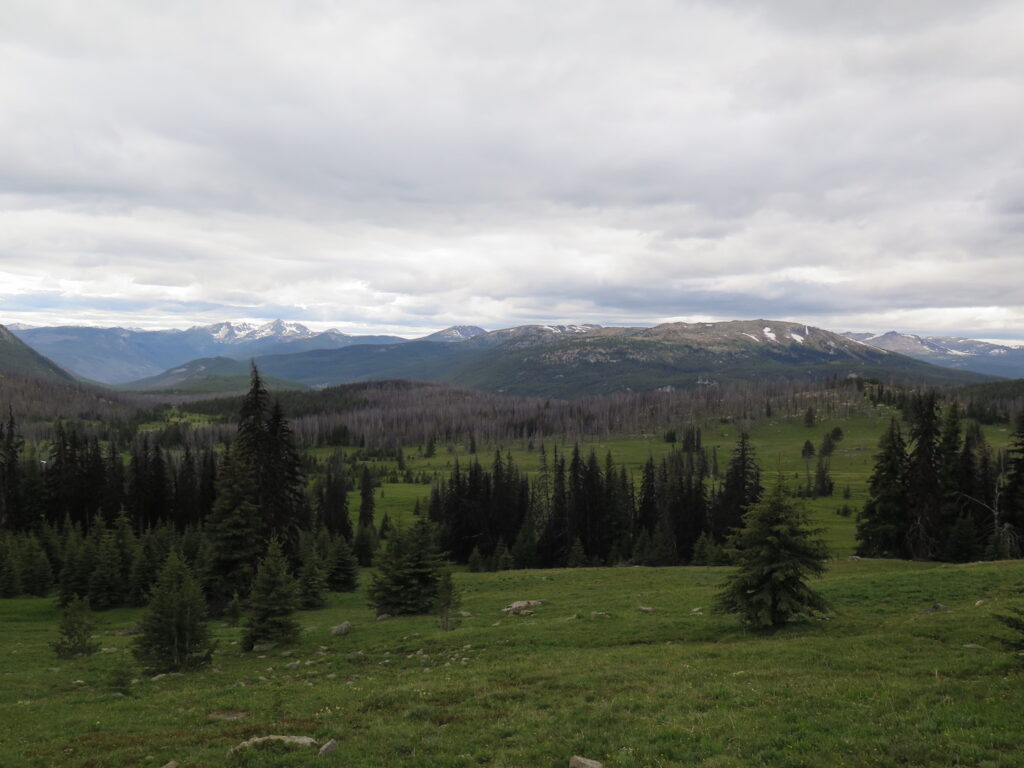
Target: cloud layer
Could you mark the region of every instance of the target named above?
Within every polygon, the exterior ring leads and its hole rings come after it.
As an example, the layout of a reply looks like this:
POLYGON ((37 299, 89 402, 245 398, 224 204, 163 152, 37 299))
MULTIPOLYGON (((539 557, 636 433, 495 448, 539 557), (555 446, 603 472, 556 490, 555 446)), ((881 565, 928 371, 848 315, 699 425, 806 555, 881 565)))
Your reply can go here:
POLYGON ((495 328, 537 320, 648 324, 671 318, 790 317, 830 327, 1019 336, 1024 328, 1024 51, 1024 6, 1016 2, 863 2, 846 9, 810 1, 685 3, 400 2, 222 2, 56 4, 9 0, 0 41, 0 322, 119 324, 168 327, 225 319, 285 317, 315 325, 413 334, 462 321, 495 328))

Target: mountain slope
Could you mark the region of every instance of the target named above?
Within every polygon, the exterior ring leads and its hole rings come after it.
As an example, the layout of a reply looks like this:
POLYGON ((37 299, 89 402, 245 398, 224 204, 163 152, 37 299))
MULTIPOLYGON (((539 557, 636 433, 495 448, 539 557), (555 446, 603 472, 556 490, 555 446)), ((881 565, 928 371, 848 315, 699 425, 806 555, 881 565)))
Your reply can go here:
MULTIPOLYGON (((121 391, 146 392, 172 392, 176 394, 197 393, 229 393, 245 391, 250 383, 250 363, 224 357, 197 359, 154 376, 118 386, 121 391)), ((304 385, 265 374, 263 378, 266 387, 271 390, 290 389, 305 389, 304 385)))
POLYGON ((74 377, 55 363, 31 348, 5 327, 0 324, 0 373, 9 373, 56 381, 70 382, 74 381, 74 377))
POLYGON ((1024 348, 995 344, 978 340, 955 337, 927 337, 891 331, 883 334, 851 333, 842 334, 849 338, 858 340, 877 348, 900 353, 920 360, 944 367, 1014 378, 1024 377, 1024 348))

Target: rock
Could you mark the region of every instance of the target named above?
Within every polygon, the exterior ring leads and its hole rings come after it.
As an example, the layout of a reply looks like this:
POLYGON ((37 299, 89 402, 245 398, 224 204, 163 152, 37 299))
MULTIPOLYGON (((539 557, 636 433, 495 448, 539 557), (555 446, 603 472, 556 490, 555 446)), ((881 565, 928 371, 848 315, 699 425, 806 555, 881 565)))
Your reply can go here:
POLYGON ((860 556, 854 555, 852 555, 848 557, 848 561, 858 561, 862 559, 860 556))
POLYGON ((946 609, 945 605, 941 603, 935 603, 928 608, 922 610, 921 613, 927 613, 938 612, 946 609))
POLYGON ((381 614, 376 617, 376 621, 383 621, 387 620, 391 618, 391 614, 381 614))
POLYGON ((230 721, 242 719, 250 716, 250 713, 241 711, 231 711, 227 712, 215 712, 206 714, 208 719, 223 720, 230 721))
POLYGON ((150 680, 153 681, 157 681, 166 677, 167 676, 165 673, 161 673, 151 677, 150 680))
POLYGON ((101 649, 101 652, 106 654, 113 653, 117 653, 119 649, 115 647, 106 647, 101 649))
POLYGON ((277 642, 267 642, 265 643, 260 643, 254 644, 251 650, 257 653, 265 652, 271 650, 277 646, 277 642))
POLYGON ((355 651, 347 654, 347 660, 355 662, 362 661, 366 659, 366 655, 361 651, 355 651))
POLYGON ((983 646, 979 644, 973 643, 968 643, 970 644, 966 644, 962 647, 972 649, 983 649, 983 646))
POLYGON ((285 668, 290 670, 299 668, 301 665, 301 661, 294 661, 285 665, 285 668))
POLYGON ((352 625, 349 621, 345 621, 331 628, 330 634, 334 636, 341 636, 349 634, 352 630, 352 625))
POLYGON ((84 685, 86 684, 84 680, 80 680, 75 680, 74 679, 73 684, 78 685, 84 685))
POLYGON ((526 609, 543 606, 543 600, 520 600, 512 603, 501 610, 515 616, 529 615, 533 615, 533 612, 526 609))
POLYGON ((323 745, 320 749, 318 753, 318 757, 322 757, 330 754, 336 751, 338 747, 338 745, 335 739, 331 739, 323 745))
POLYGON ((292 746, 301 747, 313 747, 318 746, 318 742, 310 737, 304 736, 278 735, 267 735, 269 736, 255 737, 242 742, 230 750, 227 755, 231 756, 251 747, 264 743, 271 742, 277 742, 292 746))
POLYGON ((703 615, 702 611, 702 607, 698 607, 691 609, 691 615, 703 615))
POLYGON ((459 611, 459 616, 463 618, 467 618, 472 617, 471 613, 467 611, 459 611))
POLYGON ((976 601, 974 605, 977 607, 977 606, 981 606, 985 601, 984 599, 980 599, 976 601))
POLYGON ((595 760, 588 759, 580 756, 573 756, 570 761, 569 768, 604 768, 603 764, 595 760))
POLYGON ((591 617, 610 617, 609 613, 602 611, 591 611, 591 617))
POLYGON ((163 765, 162 768, 179 768, 180 763, 176 760, 172 760, 163 765))
POLYGON ((654 611, 653 607, 647 606, 642 606, 642 605, 637 608, 642 612, 649 613, 653 613, 654 611))

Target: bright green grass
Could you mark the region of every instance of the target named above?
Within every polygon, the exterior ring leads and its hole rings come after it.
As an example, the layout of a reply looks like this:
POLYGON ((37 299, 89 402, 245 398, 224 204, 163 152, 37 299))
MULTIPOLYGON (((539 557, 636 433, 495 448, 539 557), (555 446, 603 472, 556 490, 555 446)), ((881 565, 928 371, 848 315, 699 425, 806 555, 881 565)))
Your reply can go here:
MULTIPOLYGON (((185 766, 247 765, 262 766, 317 765, 356 768, 447 766, 565 766, 573 753, 600 759, 610 768, 670 766, 1024 766, 1019 737, 1024 708, 1024 666, 994 643, 992 614, 1019 600, 1024 561, 955 565, 840 559, 817 586, 834 603, 835 617, 764 635, 745 631, 736 619, 709 611, 725 568, 625 568, 457 574, 465 609, 474 614, 452 633, 441 632, 429 616, 375 622, 362 593, 334 596, 329 609, 301 614, 305 637, 286 658, 278 648, 262 657, 237 651, 240 630, 214 624, 221 649, 211 670, 153 680, 141 675, 130 696, 119 698, 104 684, 119 654, 62 662, 49 651, 59 613, 50 600, 0 600, 0 766, 161 766, 173 758, 185 766), (281 733, 338 739, 340 751, 320 760, 311 752, 260 751, 231 763, 227 749, 250 736, 281 733), (547 600, 532 618, 508 618, 499 609, 514 599, 547 600), (347 618, 356 626, 351 636, 331 637, 327 628, 347 618), (214 720, 210 712, 247 711, 241 721, 214 720), (366 653, 363 662, 347 659, 357 649, 366 653), (937 601, 946 609, 922 613, 937 601)), ((130 639, 114 632, 138 619, 137 610, 101 614, 101 644, 122 649, 130 639)))

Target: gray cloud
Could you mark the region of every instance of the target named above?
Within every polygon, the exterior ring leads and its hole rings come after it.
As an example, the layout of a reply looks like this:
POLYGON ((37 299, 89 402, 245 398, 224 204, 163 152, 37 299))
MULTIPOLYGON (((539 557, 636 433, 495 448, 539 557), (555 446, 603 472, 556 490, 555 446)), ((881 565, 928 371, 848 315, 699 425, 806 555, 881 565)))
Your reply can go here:
POLYGON ((81 8, 10 0, 0 37, 0 322, 88 321, 177 326, 228 318, 286 318, 356 329, 419 332, 451 322, 475 322, 491 327, 527 321, 656 322, 671 317, 777 317, 847 327, 1012 335, 1024 327, 1024 291, 1013 278, 1024 265, 1024 50, 1018 43, 1024 8, 1013 2, 868 1, 848 8, 809 0, 553 4, 536 2, 342 3, 176 3, 164 6, 102 0, 81 8))

